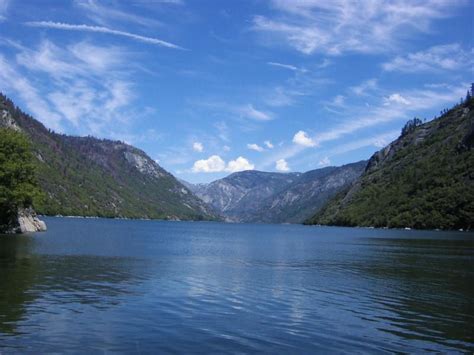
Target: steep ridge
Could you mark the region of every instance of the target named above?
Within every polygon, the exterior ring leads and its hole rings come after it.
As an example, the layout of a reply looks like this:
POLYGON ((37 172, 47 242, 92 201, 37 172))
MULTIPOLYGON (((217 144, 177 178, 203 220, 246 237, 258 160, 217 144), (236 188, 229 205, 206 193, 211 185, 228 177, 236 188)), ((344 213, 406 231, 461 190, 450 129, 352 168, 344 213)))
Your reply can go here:
POLYGON ((30 138, 37 161, 38 182, 45 194, 44 198, 35 202, 35 210, 41 214, 140 218, 187 219, 198 220, 215 218, 210 209, 188 189, 141 150, 122 142, 90 137, 76 137, 58 134, 47 129, 38 121, 24 113, 3 95, 0 95, 0 125, 22 131, 30 138))
POLYGON ((457 105, 440 117, 424 124, 413 121, 403 129, 404 133, 396 140, 372 156, 364 173, 350 188, 340 194, 331 201, 313 217, 306 222, 310 224, 318 224, 356 226, 392 227, 398 228, 405 227, 425 229, 472 229, 474 223, 474 99, 471 98, 462 104, 457 105))
POLYGON ((235 173, 227 177, 208 184, 202 184, 191 186, 196 195, 211 206, 229 221, 242 222, 291 223, 300 223, 313 214, 329 199, 342 189, 349 186, 363 171, 367 162, 364 161, 339 167, 329 167, 315 170, 304 173, 275 173, 256 171, 247 171, 235 173))

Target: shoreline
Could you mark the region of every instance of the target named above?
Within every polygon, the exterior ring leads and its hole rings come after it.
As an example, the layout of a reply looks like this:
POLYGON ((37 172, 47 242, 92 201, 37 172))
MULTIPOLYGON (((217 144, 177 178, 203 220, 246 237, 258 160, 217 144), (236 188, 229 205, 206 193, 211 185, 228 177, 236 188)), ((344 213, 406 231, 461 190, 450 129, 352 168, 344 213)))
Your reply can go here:
POLYGON ((313 225, 301 223, 289 223, 285 222, 281 223, 251 222, 231 222, 223 220, 191 220, 169 219, 138 218, 122 217, 113 217, 91 216, 78 216, 70 215, 66 216, 62 215, 46 215, 38 214, 38 217, 78 219, 101 219, 114 220, 147 221, 170 222, 191 222, 195 223, 200 222, 206 222, 219 223, 232 225, 272 225, 276 226, 278 225, 283 226, 288 225, 292 226, 313 227, 338 228, 349 228, 379 230, 391 230, 408 231, 406 232, 415 231, 446 232, 474 233, 474 230, 466 229, 420 229, 407 227, 403 228, 376 227, 370 226, 348 226, 326 225, 315 224, 313 225))

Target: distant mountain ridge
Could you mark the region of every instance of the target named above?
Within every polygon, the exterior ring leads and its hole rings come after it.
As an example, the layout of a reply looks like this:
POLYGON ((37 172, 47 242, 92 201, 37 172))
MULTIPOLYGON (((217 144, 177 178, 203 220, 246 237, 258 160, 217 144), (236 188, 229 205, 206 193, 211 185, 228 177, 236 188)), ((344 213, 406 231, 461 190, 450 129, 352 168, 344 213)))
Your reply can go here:
POLYGON ((234 173, 222 179, 206 184, 189 185, 190 189, 199 197, 227 220, 235 222, 295 223, 301 223, 322 207, 327 200, 352 183, 363 171, 367 162, 363 161, 338 167, 328 167, 314 170, 304 173, 278 173, 255 171, 246 171, 234 173))
POLYGON ((39 184, 46 196, 43 200, 35 202, 35 208, 39 214, 142 218, 169 219, 187 219, 198 220, 216 218, 211 210, 186 187, 141 150, 122 142, 90 137, 77 137, 58 134, 47 129, 38 121, 24 113, 3 95, 0 95, 0 126, 9 127, 23 132, 30 138, 36 159, 39 184))
POLYGON ((473 229, 474 225, 474 99, 468 96, 464 103, 456 106, 438 118, 423 124, 415 119, 404 127, 402 135, 396 140, 372 156, 364 173, 351 187, 342 192, 305 223, 316 224, 354 226, 363 226, 430 229, 473 229))

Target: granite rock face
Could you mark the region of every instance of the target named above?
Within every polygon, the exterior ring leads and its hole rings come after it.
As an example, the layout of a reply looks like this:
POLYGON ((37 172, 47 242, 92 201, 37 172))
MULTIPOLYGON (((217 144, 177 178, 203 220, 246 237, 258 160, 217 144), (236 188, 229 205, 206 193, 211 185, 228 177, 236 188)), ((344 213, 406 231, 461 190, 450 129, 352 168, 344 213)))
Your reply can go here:
POLYGON ((18 213, 18 226, 15 232, 20 233, 29 233, 46 231, 47 229, 45 222, 39 219, 34 211, 30 208, 26 209, 21 209, 18 213))
POLYGON ((232 174, 225 178, 206 184, 187 185, 194 193, 213 208, 229 222, 274 223, 300 223, 311 216, 331 198, 343 189, 351 185, 363 172, 366 166, 366 161, 357 162, 339 167, 328 167, 314 170, 303 173, 276 173, 256 171, 245 171, 232 174))

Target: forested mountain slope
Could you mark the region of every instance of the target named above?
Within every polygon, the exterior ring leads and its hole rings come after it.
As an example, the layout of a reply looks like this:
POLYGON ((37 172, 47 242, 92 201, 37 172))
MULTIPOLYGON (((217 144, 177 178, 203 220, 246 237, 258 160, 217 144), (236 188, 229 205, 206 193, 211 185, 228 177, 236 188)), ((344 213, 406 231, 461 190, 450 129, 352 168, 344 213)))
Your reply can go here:
POLYGON ((24 113, 3 95, 0 95, 0 126, 8 127, 24 132, 31 141, 36 159, 38 181, 45 195, 43 199, 35 201, 34 206, 39 214, 144 218, 189 219, 211 219, 215 217, 207 206, 187 188, 142 151, 123 142, 87 137, 76 137, 58 134, 47 129, 38 121, 24 113))
POLYGON ((463 103, 446 112, 440 117, 424 124, 417 120, 409 122, 399 138, 372 156, 364 173, 351 187, 337 196, 313 217, 306 222, 310 224, 320 224, 354 226, 395 227, 458 229, 473 229, 474 222, 474 99, 470 98, 463 103))

